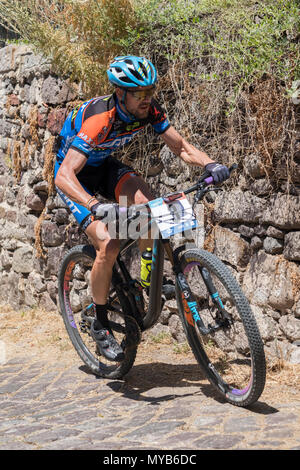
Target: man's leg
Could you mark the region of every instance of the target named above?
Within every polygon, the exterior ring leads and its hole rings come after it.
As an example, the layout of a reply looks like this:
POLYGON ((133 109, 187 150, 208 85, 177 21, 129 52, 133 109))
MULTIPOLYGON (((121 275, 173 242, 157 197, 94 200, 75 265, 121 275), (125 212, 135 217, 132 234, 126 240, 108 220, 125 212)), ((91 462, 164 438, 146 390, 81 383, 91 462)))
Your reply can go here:
MULTIPOLYGON (((98 345, 101 353, 110 360, 122 360, 124 355, 122 349, 114 339, 112 335, 106 336, 109 329, 109 323, 107 317, 107 300, 112 274, 112 268, 119 251, 119 240, 112 240, 105 225, 99 221, 94 221, 84 228, 86 233, 94 247, 96 251, 96 258, 91 271, 91 286, 93 299, 96 311, 96 318, 91 327, 91 333, 98 345)), ((85 207, 73 202, 57 188, 58 193, 62 199, 71 210, 78 223, 84 225, 90 215, 90 211, 85 207)), ((93 191, 86 187, 86 191, 93 195, 93 191)), ((55 167, 57 173, 59 166, 57 163, 55 167)))
POLYGON ((97 321, 95 326, 99 329, 102 327, 108 327, 106 307, 112 274, 112 269, 119 251, 119 240, 113 239, 112 240, 104 223, 98 221, 94 221, 86 228, 86 233, 91 241, 96 251, 96 257, 91 272, 90 280, 93 300, 96 307, 97 321))
POLYGON ((122 349, 115 340, 109 327, 109 322, 107 316, 107 301, 111 281, 113 265, 119 252, 119 241, 110 237, 106 227, 101 221, 94 221, 86 228, 86 233, 96 249, 96 257, 91 272, 91 276, 90 280, 93 299, 95 306, 96 314, 96 318, 91 327, 91 334, 97 343, 101 353, 109 360, 120 361, 125 357, 122 349))
POLYGON ((106 225, 99 221, 92 222, 87 228, 86 232, 93 245, 96 250, 96 258, 91 273, 91 286, 93 299, 96 304, 106 304, 112 275, 112 269, 118 254, 120 245, 119 240, 110 238, 106 225))

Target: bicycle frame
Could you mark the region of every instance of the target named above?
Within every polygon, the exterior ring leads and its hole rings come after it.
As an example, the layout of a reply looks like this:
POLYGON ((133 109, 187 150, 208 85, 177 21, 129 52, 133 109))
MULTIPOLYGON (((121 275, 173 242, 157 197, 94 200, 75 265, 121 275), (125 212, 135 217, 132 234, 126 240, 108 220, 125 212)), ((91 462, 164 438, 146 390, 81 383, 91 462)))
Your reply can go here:
MULTIPOLYGON (((165 244, 160 237, 153 239, 151 278, 149 293, 149 303, 147 312, 144 311, 142 296, 142 292, 143 288, 139 284, 134 282, 122 258, 122 256, 137 240, 128 239, 123 245, 117 258, 117 263, 124 278, 127 290, 127 292, 133 311, 133 317, 137 320, 140 327, 144 330, 155 324, 161 312, 161 298, 163 278, 164 258, 164 246, 165 244), (143 317, 146 317, 152 320, 146 325, 144 324, 143 317)), ((123 287, 122 280, 116 268, 114 266, 113 273, 114 279, 116 283, 123 287)))
MULTIPOLYGON (((173 271, 177 276, 180 272, 180 265, 178 257, 179 252, 185 249, 185 244, 174 250, 171 246, 170 239, 163 239, 157 231, 156 236, 153 240, 151 279, 149 291, 149 301, 147 313, 144 311, 141 298, 143 289, 139 284, 134 282, 122 258, 126 252, 137 240, 127 239, 121 246, 120 252, 117 258, 117 263, 124 278, 127 289, 127 293, 133 310, 133 315, 142 329, 143 330, 147 329, 154 325, 158 319, 162 309, 162 290, 164 266, 164 253, 166 253, 172 266, 173 271)), ((124 286, 118 272, 114 266, 113 273, 115 283, 124 286)), ((148 225, 143 231, 141 236, 151 228, 152 221, 148 221, 148 225)), ((181 273, 183 277, 185 276, 181 273)))
MULTIPOLYGON (((196 302, 181 270, 179 257, 179 253, 185 249, 185 244, 173 250, 170 243, 170 239, 163 239, 157 229, 153 241, 152 260, 151 277, 149 293, 149 303, 147 312, 144 311, 142 297, 142 288, 140 284, 135 284, 130 274, 121 257, 137 240, 129 239, 124 242, 121 246, 120 252, 117 258, 117 262, 124 277, 127 289, 129 285, 128 296, 131 304, 133 316, 137 321, 142 330, 148 329, 155 324, 158 319, 162 309, 161 297, 162 291, 164 260, 164 253, 165 251, 171 263, 174 274, 175 273, 177 285, 181 293, 182 299, 186 308, 186 316, 190 323, 196 323, 198 328, 203 335, 208 334, 220 328, 221 324, 214 327, 206 328, 201 319, 196 302)), ((210 276, 206 270, 200 269, 201 275, 206 286, 219 311, 226 317, 227 314, 223 306, 221 301, 218 297, 210 276)), ((213 178, 210 176, 205 179, 205 174, 202 179, 206 184, 199 189, 198 183, 182 193, 187 194, 197 191, 197 195, 194 199, 195 203, 200 200, 213 182, 213 178)), ((150 231, 153 221, 150 219, 142 231, 139 238, 150 231)), ((115 267, 112 272, 116 283, 122 285, 122 281, 115 267)), ((238 166, 232 165, 230 172, 238 166)))

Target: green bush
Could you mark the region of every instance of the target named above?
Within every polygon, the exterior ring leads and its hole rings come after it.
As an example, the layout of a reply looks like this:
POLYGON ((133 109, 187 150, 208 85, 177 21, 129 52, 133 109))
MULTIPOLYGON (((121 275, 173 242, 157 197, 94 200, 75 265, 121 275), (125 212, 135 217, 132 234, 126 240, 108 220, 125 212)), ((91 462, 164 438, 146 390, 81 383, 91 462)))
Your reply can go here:
POLYGON ((156 57, 162 57, 171 61, 178 60, 183 61, 202 60, 210 65, 208 70, 201 76, 202 80, 218 80, 230 76, 240 82, 249 82, 265 73, 270 73, 279 78, 288 81, 300 78, 299 46, 300 12, 298 0, 269 0, 259 3, 255 0, 231 0, 205 0, 197 2, 182 0, 145 0, 134 5, 137 18, 137 28, 130 31, 131 43, 147 54, 156 57))
POLYGON ((86 1, 68 0, 63 2, 58 0, 2 0, 0 4, 0 22, 10 25, 10 28, 35 47, 38 51, 51 58, 54 69, 59 75, 68 77, 73 81, 81 81, 86 94, 98 93, 102 89, 107 87, 105 73, 108 63, 112 57, 122 52, 122 41, 127 35, 127 29, 135 24, 135 16, 130 0, 90 0, 86 1))
POLYGON ((172 122, 196 145, 201 147, 213 158, 228 163, 239 161, 242 167, 245 159, 255 153, 261 156, 266 175, 280 188, 280 178, 288 176, 291 182, 297 173, 295 160, 297 153, 296 134, 297 110, 290 97, 295 95, 295 84, 300 77, 299 45, 300 15, 298 0, 267 0, 260 2, 253 0, 204 0, 200 1, 176 0, 163 1, 157 0, 146 0, 135 3, 137 27, 129 32, 129 51, 132 46, 141 54, 151 57, 160 68, 162 99, 167 95, 167 102, 176 106, 169 106, 172 122))
POLYGON ((66 75, 76 81, 82 81, 87 92, 92 93, 96 91, 94 87, 105 86, 104 73, 111 58, 118 54, 143 54, 149 56, 163 71, 167 66, 168 62, 172 63, 179 61, 189 67, 191 76, 193 71, 189 64, 196 60, 207 65, 200 77, 203 81, 217 81, 229 77, 235 80, 237 88, 240 83, 248 83, 267 72, 290 83, 300 77, 299 52, 299 31, 300 21, 298 0, 267 0, 260 2, 253 0, 204 0, 200 1, 184 0, 89 0, 85 1, 71 0, 2 0, 0 4, 0 22, 10 25, 11 29, 19 34, 46 55, 52 58, 53 64, 61 75, 66 75))

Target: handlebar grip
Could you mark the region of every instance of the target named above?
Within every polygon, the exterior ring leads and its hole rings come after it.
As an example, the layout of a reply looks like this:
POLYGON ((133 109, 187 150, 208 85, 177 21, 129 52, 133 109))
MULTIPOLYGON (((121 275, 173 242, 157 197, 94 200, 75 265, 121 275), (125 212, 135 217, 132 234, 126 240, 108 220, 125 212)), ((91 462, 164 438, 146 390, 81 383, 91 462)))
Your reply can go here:
POLYGON ((214 181, 212 176, 209 176, 211 177, 206 177, 208 178, 204 179, 204 182, 208 185, 213 184, 214 181))

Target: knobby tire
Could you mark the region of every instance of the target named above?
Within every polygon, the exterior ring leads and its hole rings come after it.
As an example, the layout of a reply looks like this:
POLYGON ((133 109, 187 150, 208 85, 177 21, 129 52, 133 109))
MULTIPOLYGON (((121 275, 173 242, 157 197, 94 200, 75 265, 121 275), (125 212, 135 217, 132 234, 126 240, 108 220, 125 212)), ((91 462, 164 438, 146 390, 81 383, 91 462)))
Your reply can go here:
MULTIPOLYGON (((249 357, 251 354, 251 376, 247 385, 238 389, 226 383, 226 387, 224 388, 223 376, 220 380, 218 373, 214 367, 213 362, 209 357, 213 349, 205 337, 200 334, 196 324, 192 327, 192 322, 188 320, 187 315, 184 309, 184 300, 177 280, 176 283, 176 296, 180 315, 185 332, 190 346, 202 370, 211 383, 226 400, 234 405, 246 407, 256 402, 262 393, 265 385, 266 373, 266 365, 263 344, 256 322, 248 301, 242 291, 239 285, 227 266, 222 262, 213 254, 204 250, 198 249, 195 249, 184 252, 180 259, 181 267, 182 272, 187 276, 189 272, 192 277, 192 270, 200 271, 201 267, 205 267, 212 276, 226 289, 228 297, 239 317, 237 321, 241 330, 243 324, 243 334, 248 342, 249 352, 249 357)), ((211 336, 211 342, 214 341, 214 333, 211 336)), ((201 317, 201 308, 198 309, 201 317)), ((194 289, 197 290, 197 284, 194 289)))
POLYGON ((92 265, 95 258, 95 251, 93 247, 89 245, 79 245, 72 248, 67 252, 62 261, 59 272, 58 281, 59 301, 61 313, 67 331, 71 341, 76 351, 81 359, 94 374, 106 378, 121 378, 126 375, 133 365, 136 357, 137 349, 137 344, 130 343, 129 335, 135 334, 139 335, 138 331, 139 329, 134 319, 130 318, 130 305, 125 295, 119 287, 118 293, 114 293, 121 311, 125 315, 126 321, 126 328, 129 323, 131 329, 125 338, 126 343, 124 348, 125 358, 119 363, 110 362, 109 365, 102 363, 100 358, 86 346, 85 336, 80 333, 79 325, 75 323, 74 316, 71 306, 69 286, 68 285, 71 275, 76 264, 87 261, 92 265))

